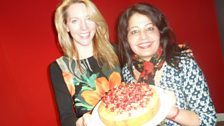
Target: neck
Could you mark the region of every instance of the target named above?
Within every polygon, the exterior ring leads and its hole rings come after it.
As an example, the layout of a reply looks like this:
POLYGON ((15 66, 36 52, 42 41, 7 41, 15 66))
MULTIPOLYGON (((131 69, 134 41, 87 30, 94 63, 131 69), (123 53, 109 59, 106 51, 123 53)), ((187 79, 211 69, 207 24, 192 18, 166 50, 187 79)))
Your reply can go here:
POLYGON ((142 59, 144 61, 150 61, 152 57, 140 57, 140 59, 142 59))
POLYGON ((79 55, 80 59, 85 59, 90 57, 93 56, 93 47, 92 43, 87 46, 77 46, 77 48, 79 55))

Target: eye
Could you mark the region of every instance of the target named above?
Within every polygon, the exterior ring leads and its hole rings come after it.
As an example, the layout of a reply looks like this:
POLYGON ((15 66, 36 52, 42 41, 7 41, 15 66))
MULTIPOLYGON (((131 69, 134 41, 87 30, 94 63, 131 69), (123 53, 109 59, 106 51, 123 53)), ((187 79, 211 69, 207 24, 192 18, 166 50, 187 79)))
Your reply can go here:
POLYGON ((147 26, 146 31, 154 31, 154 27, 150 26, 152 27, 148 27, 147 26))
POLYGON ((90 16, 86 16, 85 19, 85 20, 89 21, 93 21, 91 17, 90 16))
POLYGON ((72 19, 71 22, 72 23, 76 23, 78 21, 76 19, 72 19))
POLYGON ((135 35, 135 34, 139 33, 139 30, 131 30, 130 33, 131 35, 135 35))
POLYGON ((91 20, 91 18, 89 17, 85 18, 88 20, 91 20))
POLYGON ((89 23, 95 23, 95 22, 92 18, 88 16, 88 18, 87 16, 85 20, 89 23))

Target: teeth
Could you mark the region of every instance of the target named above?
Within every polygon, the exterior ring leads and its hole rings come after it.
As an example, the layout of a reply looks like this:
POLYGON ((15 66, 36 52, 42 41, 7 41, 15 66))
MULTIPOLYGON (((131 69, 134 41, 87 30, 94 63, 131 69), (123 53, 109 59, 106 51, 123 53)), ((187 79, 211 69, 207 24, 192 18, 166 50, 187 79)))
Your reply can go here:
POLYGON ((89 36, 89 33, 84 33, 79 35, 82 37, 86 37, 89 36))
POLYGON ((140 46, 138 47, 145 47, 151 45, 151 43, 143 43, 138 45, 140 46))

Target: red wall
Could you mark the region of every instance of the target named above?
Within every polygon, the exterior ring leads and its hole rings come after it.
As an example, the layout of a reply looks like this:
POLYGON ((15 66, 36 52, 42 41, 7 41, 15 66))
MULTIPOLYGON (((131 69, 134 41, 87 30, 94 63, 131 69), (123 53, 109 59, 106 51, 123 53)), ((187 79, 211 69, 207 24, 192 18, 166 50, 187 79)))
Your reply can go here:
MULTIPOLYGON (((52 22, 52 14, 59 0, 52 0, 48 1, 44 0, 20 0, 6 1, 6 0, 0 3, 0 13, 1 17, 0 22, 0 82, 1 86, 0 91, 0 96, 1 100, 0 107, 0 126, 10 126, 14 125, 21 126, 54 126, 59 125, 58 120, 58 115, 55 104, 54 98, 48 73, 48 65, 60 55, 57 45, 56 46, 57 41, 52 22)), ((218 32, 217 19, 215 12, 213 0, 208 0, 201 3, 198 1, 185 1, 173 0, 176 1, 172 3, 165 1, 151 0, 150 2, 161 9, 165 14, 174 30, 177 34, 177 38, 181 43, 186 42, 190 44, 193 49, 195 57, 204 72, 207 79, 210 90, 217 112, 224 112, 223 103, 221 100, 224 96, 223 91, 224 87, 223 70, 223 61, 221 53, 221 47, 220 36, 218 32)), ((111 41, 115 41, 115 28, 116 18, 123 9, 139 0, 130 0, 128 2, 117 0, 93 0, 104 15, 109 25, 111 38, 111 41)))

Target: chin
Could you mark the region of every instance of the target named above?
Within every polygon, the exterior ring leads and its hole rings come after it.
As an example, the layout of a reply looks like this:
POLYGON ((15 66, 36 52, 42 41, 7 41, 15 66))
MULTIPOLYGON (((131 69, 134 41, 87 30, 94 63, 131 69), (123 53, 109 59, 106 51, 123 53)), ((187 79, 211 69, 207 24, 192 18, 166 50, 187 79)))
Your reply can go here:
POLYGON ((87 40, 89 41, 83 41, 83 40, 79 42, 79 45, 84 46, 90 46, 92 43, 92 41, 87 40))
POLYGON ((150 60, 153 55, 139 55, 142 59, 146 61, 150 60))

